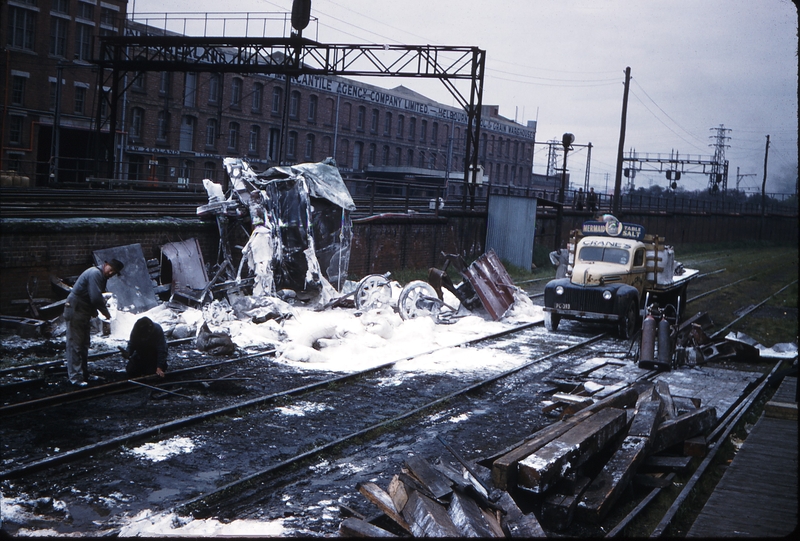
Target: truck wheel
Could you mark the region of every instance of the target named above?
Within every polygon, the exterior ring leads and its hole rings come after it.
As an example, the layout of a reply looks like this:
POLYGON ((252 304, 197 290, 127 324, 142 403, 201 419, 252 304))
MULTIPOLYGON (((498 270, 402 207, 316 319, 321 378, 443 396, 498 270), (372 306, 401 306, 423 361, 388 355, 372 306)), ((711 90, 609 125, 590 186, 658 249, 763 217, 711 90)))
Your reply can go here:
POLYGON ((544 324, 546 329, 550 332, 555 332, 557 329, 560 322, 560 316, 551 312, 544 312, 544 324))
POLYGON ((627 304, 623 310, 619 324, 618 332, 619 338, 626 340, 630 339, 635 334, 638 320, 637 307, 635 302, 632 301, 627 304))

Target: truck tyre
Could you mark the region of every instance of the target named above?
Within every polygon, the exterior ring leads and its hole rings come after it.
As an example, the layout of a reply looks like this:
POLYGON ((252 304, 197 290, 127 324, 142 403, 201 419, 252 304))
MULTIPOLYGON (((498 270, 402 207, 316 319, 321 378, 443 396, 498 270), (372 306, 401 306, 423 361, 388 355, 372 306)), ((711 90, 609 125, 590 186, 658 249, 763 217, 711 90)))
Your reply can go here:
POLYGON ((638 320, 638 308, 636 302, 630 300, 625 306, 621 314, 621 317, 619 321, 618 334, 620 339, 627 340, 632 338, 636 331, 638 320))
POLYGON ((557 330, 560 320, 560 316, 551 312, 544 312, 544 324, 546 329, 550 332, 554 332, 557 330))

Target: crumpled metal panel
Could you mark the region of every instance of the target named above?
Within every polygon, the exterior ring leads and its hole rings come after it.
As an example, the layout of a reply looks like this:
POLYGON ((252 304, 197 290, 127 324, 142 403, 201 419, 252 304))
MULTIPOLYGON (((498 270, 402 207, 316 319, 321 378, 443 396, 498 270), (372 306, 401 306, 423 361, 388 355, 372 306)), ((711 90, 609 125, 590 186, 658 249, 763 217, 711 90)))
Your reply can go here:
POLYGON ((481 300, 484 307, 495 321, 500 320, 514 302, 514 292, 517 288, 496 254, 493 250, 489 250, 466 268, 462 274, 470 283, 481 300))
POLYGON ((106 286, 107 290, 116 296, 118 309, 135 314, 141 313, 156 307, 158 303, 141 246, 139 243, 93 251, 95 264, 99 265, 112 259, 117 259, 124 263, 123 272, 118 276, 109 279, 106 286))
POLYGON ((169 243, 161 246, 161 252, 169 261, 172 267, 172 291, 204 290, 209 282, 199 244, 195 237, 181 242, 169 243))

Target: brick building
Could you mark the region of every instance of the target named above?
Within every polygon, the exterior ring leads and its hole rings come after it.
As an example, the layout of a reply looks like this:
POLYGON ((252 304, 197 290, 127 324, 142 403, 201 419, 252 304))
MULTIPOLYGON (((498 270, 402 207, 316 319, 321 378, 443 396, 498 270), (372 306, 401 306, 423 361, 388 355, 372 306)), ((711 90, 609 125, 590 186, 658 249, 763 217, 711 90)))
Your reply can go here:
MULTIPOLYGON (((221 158, 242 155, 258 169, 278 164, 317 161, 333 156, 344 177, 409 180, 442 184, 449 178, 449 192, 460 196, 465 156, 467 115, 462 109, 443 105, 400 85, 390 90, 335 76, 303 75, 287 82, 283 76, 256 74, 152 72, 125 73, 115 138, 109 142, 107 74, 88 61, 97 53, 97 36, 120 32, 161 34, 165 31, 125 19, 125 0, 9 0, 2 8, 3 29, 3 137, 0 169, 16 171, 31 178, 30 184, 81 183, 98 176, 97 163, 115 161, 114 179, 176 188, 201 189, 203 177, 225 183, 221 158), (56 117, 61 128, 54 138, 52 127, 56 117), (61 72, 62 85, 60 96, 55 82, 61 72), (53 154, 57 156, 58 171, 54 173, 53 154)), ((486 183, 525 189, 531 187, 535 122, 525 127, 499 115, 497 106, 483 106, 479 158, 486 183)))

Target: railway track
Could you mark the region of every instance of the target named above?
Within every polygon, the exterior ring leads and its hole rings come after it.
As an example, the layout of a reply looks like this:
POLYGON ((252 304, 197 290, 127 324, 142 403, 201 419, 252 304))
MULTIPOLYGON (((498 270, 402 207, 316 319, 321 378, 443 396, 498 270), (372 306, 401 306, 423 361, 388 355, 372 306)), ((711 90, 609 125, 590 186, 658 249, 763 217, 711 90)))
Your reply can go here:
MULTIPOLYGON (((131 461, 132 445, 144 439, 168 442, 177 439, 205 443, 190 454, 172 457, 170 467, 176 473, 158 475, 158 484, 146 467, 131 467, 132 478, 139 476, 175 492, 157 503, 145 498, 129 512, 148 506, 228 519, 247 517, 259 520, 274 519, 267 510, 282 491, 306 486, 319 473, 343 472, 348 468, 331 466, 331 462, 347 460, 379 444, 388 450, 410 444, 414 431, 408 426, 430 430, 442 417, 457 427, 459 417, 501 403, 516 403, 525 399, 538 405, 552 389, 552 374, 566 371, 580 359, 598 355, 619 357, 620 365, 617 376, 627 384, 655 374, 631 366, 629 345, 575 325, 551 335, 540 327, 526 324, 455 346, 443 347, 420 356, 396 359, 357 373, 338 375, 288 371, 267 357, 261 359, 265 372, 257 373, 260 366, 246 365, 253 380, 271 380, 272 386, 263 385, 242 400, 245 385, 238 383, 227 390, 235 399, 212 397, 205 386, 180 391, 203 400, 202 411, 142 426, 142 417, 155 408, 170 408, 172 413, 185 412, 191 401, 167 394, 158 406, 148 393, 149 406, 128 420, 119 411, 134 407, 136 400, 117 404, 114 416, 108 408, 120 398, 118 392, 67 403, 54 400, 36 414, 61 415, 64 420, 98 412, 87 421, 91 426, 113 419, 118 433, 97 430, 101 437, 89 444, 45 450, 51 456, 21 456, 5 459, 0 478, 15 481, 24 476, 26 486, 37 486, 58 478, 62 484, 90 487, 92 483, 109 484, 109 472, 131 461), (430 364, 440 357, 474 358, 482 356, 495 360, 499 354, 516 358, 506 370, 494 369, 492 374, 420 374, 397 379, 402 367, 426 358, 430 364), (217 474, 197 480, 197 467, 217 474)), ((510 419, 497 410, 482 415, 504 425, 503 441, 487 427, 484 451, 522 438, 550 421, 532 408, 525 419, 510 419)), ((35 419, 32 412, 12 415, 19 423, 9 431, 21 431, 35 419)), ((100 530, 117 528, 114 519, 94 521, 100 530)), ((205 380, 215 380, 226 366, 202 368, 217 371, 205 380)), ((3 416, 3 431, 9 429, 7 416, 3 416)), ((19 447, 36 448, 36 441, 19 447)), ((146 389, 133 394, 140 400, 146 389)), ((385 471, 400 471, 386 464, 385 471)))

